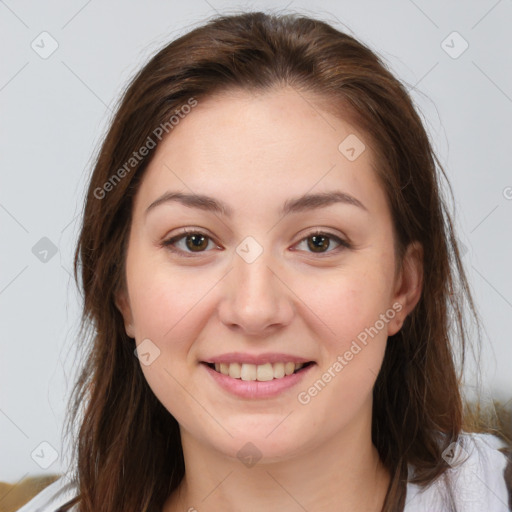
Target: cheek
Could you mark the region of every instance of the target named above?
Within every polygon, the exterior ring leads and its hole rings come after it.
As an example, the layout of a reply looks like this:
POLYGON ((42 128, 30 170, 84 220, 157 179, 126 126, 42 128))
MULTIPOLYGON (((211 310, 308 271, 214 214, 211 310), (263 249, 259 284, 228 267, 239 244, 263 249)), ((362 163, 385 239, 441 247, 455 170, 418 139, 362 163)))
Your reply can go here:
MULTIPOLYGON (((329 278, 321 281, 312 279, 303 279, 297 284, 300 296, 305 297, 305 302, 311 310, 322 322, 334 345, 338 345, 338 349, 343 349, 345 345, 362 333, 376 324, 389 307, 390 287, 389 279, 385 277, 385 273, 377 269, 372 272, 350 268, 337 273, 333 273, 329 278)), ((383 330, 380 321, 377 326, 379 330, 383 330)))
MULTIPOLYGON (((370 395, 382 363, 386 346, 388 325, 397 312, 390 307, 389 301, 391 282, 387 276, 386 268, 375 261, 373 265, 365 265, 358 268, 352 267, 322 281, 322 286, 313 286, 313 279, 302 280, 300 291, 303 297, 307 297, 307 305, 321 321, 323 334, 317 342, 322 352, 320 381, 305 384, 313 387, 310 394, 307 388, 302 390, 306 393, 303 402, 314 401, 320 418, 334 420, 339 411, 336 406, 343 407, 346 413, 350 410, 356 410, 370 395), (331 403, 335 408, 321 411, 322 404, 331 403)), ((313 332, 318 332, 318 325, 311 328, 313 332)))
POLYGON ((130 295, 132 307, 137 345, 149 338, 158 348, 158 355, 150 365, 141 364, 141 369, 148 384, 157 398, 185 429, 195 429, 197 423, 210 425, 211 419, 197 404, 191 397, 201 397, 201 391, 190 378, 197 364, 193 348, 196 341, 200 338, 206 322, 212 313, 208 298, 208 293, 219 279, 207 275, 195 280, 191 274, 154 265, 152 272, 142 276, 132 276, 130 295))
POLYGON ((141 250, 138 254, 134 249, 127 261, 127 268, 128 288, 136 336, 137 340, 147 338, 152 339, 158 344, 175 340, 179 347, 185 332, 190 339, 195 332, 200 330, 200 320, 197 316, 196 312, 201 301, 218 280, 214 276, 203 273, 200 279, 191 274, 190 269, 171 268, 170 264, 166 264, 162 254, 146 254, 141 250))
POLYGON ((394 315, 394 309, 386 318, 387 305, 385 289, 380 279, 371 279, 368 275, 363 279, 353 276, 341 278, 323 287, 323 293, 309 293, 308 304, 328 327, 322 331, 326 334, 316 339, 322 353, 319 371, 315 378, 303 384, 297 397, 301 410, 307 411, 313 426, 327 428, 334 432, 360 413, 371 398, 374 384, 381 367, 385 352, 387 340, 387 324, 394 315))
POLYGON ((137 288, 133 287, 130 294, 137 337, 149 337, 158 340, 167 339, 172 333, 180 330, 184 320, 192 311, 200 299, 198 290, 191 290, 184 280, 174 279, 170 282, 163 279, 153 281, 153 276, 151 281, 145 282, 143 286, 137 288))

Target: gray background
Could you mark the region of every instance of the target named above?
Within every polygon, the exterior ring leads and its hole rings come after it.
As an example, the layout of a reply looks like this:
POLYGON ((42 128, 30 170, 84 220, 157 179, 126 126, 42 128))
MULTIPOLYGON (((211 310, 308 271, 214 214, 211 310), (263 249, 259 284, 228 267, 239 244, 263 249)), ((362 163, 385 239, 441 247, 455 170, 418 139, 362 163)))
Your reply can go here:
MULTIPOLYGON (((512 346, 508 321, 512 315, 512 228, 511 122, 512 106, 512 67, 512 0, 490 0, 458 2, 415 0, 372 1, 258 2, 251 3, 193 0, 184 3, 156 1, 102 1, 39 2, 0 0, 1 67, 0 72, 0 152, 1 156, 0 221, 2 245, 0 268, 1 353, 0 358, 0 480, 15 482, 28 474, 61 472, 68 461, 60 440, 66 404, 75 374, 74 351, 81 301, 70 274, 83 196, 95 152, 108 124, 114 105, 129 78, 158 48, 216 13, 231 13, 240 10, 285 9, 317 16, 360 38, 380 54, 396 74, 408 84, 452 183, 458 236, 465 247, 464 260, 486 330, 482 355, 484 393, 507 402, 512 396, 510 369, 512 346), (59 46, 50 56, 51 44, 59 46)), ((469 378, 470 389, 476 380, 469 378)))

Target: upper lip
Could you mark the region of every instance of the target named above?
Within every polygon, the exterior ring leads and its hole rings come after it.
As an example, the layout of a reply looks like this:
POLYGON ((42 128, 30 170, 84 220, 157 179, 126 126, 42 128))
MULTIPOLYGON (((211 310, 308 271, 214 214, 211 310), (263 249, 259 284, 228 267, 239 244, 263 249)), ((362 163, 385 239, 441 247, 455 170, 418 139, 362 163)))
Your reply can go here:
POLYGON ((237 352, 233 352, 211 357, 202 361, 206 363, 245 363, 259 365, 267 363, 287 362, 302 363, 312 362, 312 360, 294 355, 283 353, 271 353, 253 354, 237 352))

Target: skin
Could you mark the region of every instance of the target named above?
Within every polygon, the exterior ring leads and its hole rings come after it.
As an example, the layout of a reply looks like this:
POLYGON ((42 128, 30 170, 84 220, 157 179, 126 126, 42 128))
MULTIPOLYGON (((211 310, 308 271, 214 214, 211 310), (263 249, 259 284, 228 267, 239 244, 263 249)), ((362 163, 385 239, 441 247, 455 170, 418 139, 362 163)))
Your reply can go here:
POLYGON ((185 479, 164 505, 164 512, 179 510, 218 511, 305 510, 380 511, 390 479, 371 440, 372 389, 382 362, 388 336, 395 334, 419 299, 421 291, 421 248, 414 244, 407 249, 401 271, 396 273, 392 221, 386 197, 373 169, 374 159, 368 138, 355 127, 321 109, 316 101, 287 87, 259 94, 238 91, 203 99, 157 148, 135 198, 126 263, 126 290, 117 297, 127 332, 139 344, 147 338, 160 350, 159 356, 142 370, 152 391, 179 423, 186 466, 185 479), (233 351, 250 353, 283 352, 306 358, 317 363, 301 383, 273 398, 260 400, 235 397, 217 386, 200 361, 233 351), (298 402, 297 393, 306 391, 349 349, 356 337, 395 304, 395 315, 307 405, 298 402), (285 201, 304 194, 340 190, 358 199, 367 209, 341 203, 282 216, 278 212, 285 201), (168 201, 146 212, 148 206, 168 190, 208 195, 229 204, 233 218, 168 201), (174 253, 162 244, 185 227, 208 234, 202 252, 193 252, 184 237, 174 245, 191 257, 174 253), (355 134, 367 147, 355 161, 349 161, 337 148, 349 134, 355 134), (311 233, 318 228, 351 243, 347 249, 332 238, 322 254, 311 249, 311 233), (246 236, 252 236, 264 251, 250 264, 235 252, 246 236), (243 464, 236 453, 249 441, 263 457, 252 468, 243 464))

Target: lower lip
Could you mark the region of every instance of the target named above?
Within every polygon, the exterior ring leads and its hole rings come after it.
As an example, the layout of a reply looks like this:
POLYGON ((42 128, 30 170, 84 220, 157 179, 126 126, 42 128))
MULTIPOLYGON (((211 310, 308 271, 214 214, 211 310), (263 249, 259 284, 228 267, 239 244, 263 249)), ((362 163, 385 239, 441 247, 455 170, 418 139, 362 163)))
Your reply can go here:
POLYGON ((214 380, 225 390, 241 398, 257 399, 261 399, 274 397, 298 384, 312 368, 315 364, 311 364, 300 371, 287 376, 269 381, 247 381, 230 377, 218 372, 210 367, 206 363, 201 363, 214 380))

